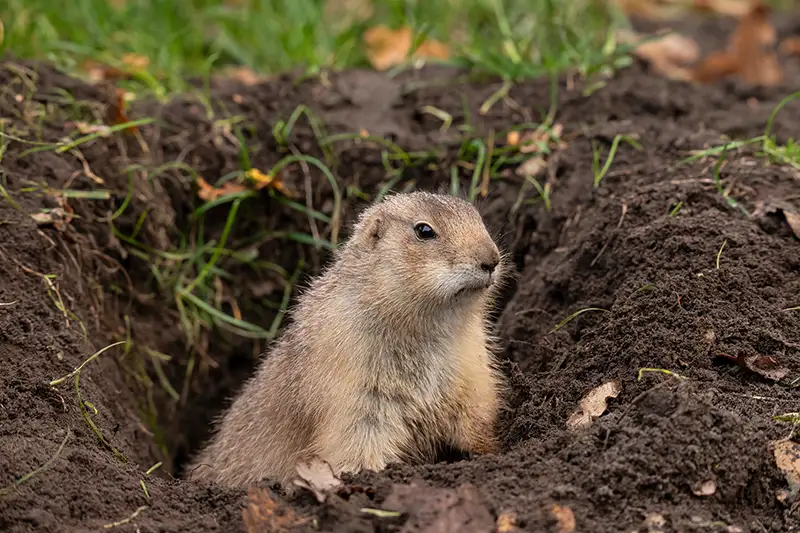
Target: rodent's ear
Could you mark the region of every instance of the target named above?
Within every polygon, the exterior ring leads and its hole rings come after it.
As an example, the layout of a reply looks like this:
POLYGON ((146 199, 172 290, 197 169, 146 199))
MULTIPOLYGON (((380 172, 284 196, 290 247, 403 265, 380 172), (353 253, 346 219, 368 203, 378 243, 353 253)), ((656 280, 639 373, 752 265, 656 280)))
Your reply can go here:
POLYGON ((365 218, 361 221, 359 235, 360 233, 359 245, 372 249, 380 239, 384 236, 386 227, 385 221, 382 217, 373 215, 365 218))

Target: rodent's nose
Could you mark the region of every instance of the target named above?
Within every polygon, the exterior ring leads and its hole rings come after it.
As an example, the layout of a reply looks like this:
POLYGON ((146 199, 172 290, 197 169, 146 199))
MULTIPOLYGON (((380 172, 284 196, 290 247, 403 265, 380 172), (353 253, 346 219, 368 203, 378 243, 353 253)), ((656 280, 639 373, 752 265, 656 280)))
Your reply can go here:
POLYGON ((481 269, 486 272, 492 274, 500 262, 499 252, 497 250, 493 250, 493 251, 489 258, 484 259, 481 263, 481 269))

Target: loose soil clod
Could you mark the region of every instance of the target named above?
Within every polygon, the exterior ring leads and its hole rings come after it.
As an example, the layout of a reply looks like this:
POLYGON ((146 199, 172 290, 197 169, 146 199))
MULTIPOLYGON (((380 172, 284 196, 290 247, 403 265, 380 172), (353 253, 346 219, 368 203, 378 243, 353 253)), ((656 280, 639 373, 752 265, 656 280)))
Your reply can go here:
MULTIPOLYGON (((482 105, 505 86, 499 81, 464 83, 441 67, 403 73, 394 78, 358 70, 300 82, 286 76, 261 83, 211 86, 212 109, 192 97, 131 104, 124 113, 137 123, 136 135, 112 131, 55 153, 41 146, 64 138, 66 122, 95 124, 117 104, 113 96, 42 65, 7 61, 0 66, 3 159, 0 168, 0 484, 4 487, 47 465, 0 497, 0 530, 5 531, 123 531, 441 531, 444 524, 464 524, 462 531, 748 531, 788 532, 800 530, 786 444, 777 458, 772 443, 786 438, 786 425, 773 421, 774 414, 796 412, 800 354, 800 313, 789 311, 800 303, 800 242, 781 212, 756 211, 757 205, 784 205, 798 213, 798 172, 791 166, 769 165, 751 149, 729 150, 722 166, 712 156, 677 165, 693 151, 721 145, 723 135, 740 140, 762 135, 772 110, 800 81, 799 65, 787 64, 783 83, 766 89, 737 84, 699 86, 652 77, 639 62, 591 92, 562 80, 554 120, 567 142, 556 143, 536 178, 547 185, 518 201, 524 178, 499 164, 490 177, 480 162, 501 150, 485 139, 506 139, 509 127, 535 121, 548 112, 550 81, 518 83, 481 114, 482 105), (351 476, 321 504, 307 491, 289 498, 265 489, 223 490, 173 478, 208 435, 209 424, 253 368, 256 356, 278 328, 301 263, 304 276, 318 272, 360 208, 387 189, 457 187, 462 194, 475 193, 488 223, 517 263, 518 273, 498 312, 498 327, 512 389, 502 427, 503 453, 423 465, 395 465, 382 472, 351 476), (212 208, 197 196, 198 175, 216 190, 225 186, 217 179, 252 169, 271 177, 277 162, 296 156, 268 186, 236 189, 212 208), (586 392, 611 381, 620 385, 604 414, 579 432, 566 427, 586 392), (61 207, 48 190, 98 190, 109 190, 107 197, 69 197, 70 217, 59 229, 41 226, 29 215, 61 207), (80 369, 80 406, 74 389, 49 383, 69 373, 100 348, 122 340, 124 344, 80 369), (750 358, 742 365, 724 364, 724 354, 769 357, 781 370, 779 379, 764 379, 750 358), (607 161, 613 141, 634 135, 639 148, 620 141, 602 180, 595 184, 597 161, 607 161), (84 417, 128 460, 123 463, 102 444, 84 417), (419 110, 426 106, 442 111, 453 124, 419 110), (274 187, 277 182, 298 194, 290 199, 274 187), (381 145, 358 132, 390 138, 381 145), (469 120, 472 138, 458 128, 469 120), (314 122, 297 109, 311 109, 314 122)), ((781 143, 796 135, 800 103, 792 100, 777 113, 771 130, 781 143)))

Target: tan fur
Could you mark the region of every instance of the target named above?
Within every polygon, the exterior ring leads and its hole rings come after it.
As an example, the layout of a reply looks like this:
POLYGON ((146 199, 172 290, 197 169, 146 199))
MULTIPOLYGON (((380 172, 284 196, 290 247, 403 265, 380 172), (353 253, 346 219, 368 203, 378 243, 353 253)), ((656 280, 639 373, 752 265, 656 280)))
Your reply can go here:
POLYGON ((296 462, 317 456, 329 462, 337 473, 381 469, 392 462, 433 460, 440 445, 448 443, 467 452, 486 453, 499 449, 493 427, 501 402, 502 377, 495 366, 487 317, 488 308, 504 275, 506 264, 474 206, 452 196, 417 192, 393 195, 364 211, 356 224, 351 239, 338 250, 331 266, 301 295, 293 319, 219 423, 215 435, 187 471, 188 477, 234 486, 245 485, 266 478, 286 484, 295 476, 296 462), (488 287, 476 285, 482 262, 500 262, 488 287), (413 226, 424 220, 439 234, 435 240, 418 240, 413 226), (470 289, 455 295, 456 290, 468 284, 470 289))

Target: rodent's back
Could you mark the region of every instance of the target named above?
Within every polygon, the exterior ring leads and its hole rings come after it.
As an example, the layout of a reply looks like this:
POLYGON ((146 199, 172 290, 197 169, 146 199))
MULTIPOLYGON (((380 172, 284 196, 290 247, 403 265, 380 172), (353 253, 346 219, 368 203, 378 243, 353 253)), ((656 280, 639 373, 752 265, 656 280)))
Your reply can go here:
POLYGON ((432 459, 438 442, 459 433, 477 404, 486 419, 475 422, 485 434, 499 405, 498 393, 501 381, 488 348, 486 309, 493 289, 485 265, 496 265, 501 258, 477 211, 464 201, 423 192, 394 196, 362 213, 349 241, 337 252, 335 261, 300 298, 288 328, 225 415, 211 444, 194 463, 210 462, 214 471, 199 467, 196 476, 237 485, 268 477, 286 483, 293 476, 296 462, 317 455, 332 463, 337 470, 380 469, 389 462, 411 459, 432 459), (419 235, 420 222, 442 235, 437 242, 419 235))

